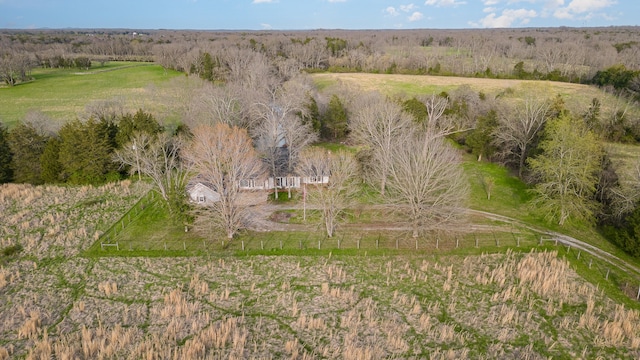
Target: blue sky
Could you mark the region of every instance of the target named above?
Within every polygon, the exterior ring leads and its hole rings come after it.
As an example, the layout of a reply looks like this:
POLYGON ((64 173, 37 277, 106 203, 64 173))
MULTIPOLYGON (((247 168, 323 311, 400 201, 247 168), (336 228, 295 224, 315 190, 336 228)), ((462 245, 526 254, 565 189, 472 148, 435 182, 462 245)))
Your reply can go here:
POLYGON ((458 28, 531 27, 640 25, 640 0, 421 0, 417 1, 379 0, 109 0, 105 1, 81 0, 0 0, 0 28, 21 29, 44 28, 118 28, 141 29, 209 29, 250 30, 273 29, 278 30, 305 29, 399 29, 428 28, 451 29, 458 28))

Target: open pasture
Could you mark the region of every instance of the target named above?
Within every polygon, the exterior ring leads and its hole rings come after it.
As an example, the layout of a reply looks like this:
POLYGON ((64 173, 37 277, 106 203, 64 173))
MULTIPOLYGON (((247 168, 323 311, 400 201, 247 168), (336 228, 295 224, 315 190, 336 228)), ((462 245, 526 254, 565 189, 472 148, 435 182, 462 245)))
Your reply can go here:
POLYGON ((49 69, 35 68, 32 73, 33 81, 25 83, 12 87, 0 87, 0 120, 11 128, 15 123, 23 119, 29 111, 39 111, 47 115, 57 122, 62 123, 72 120, 82 112, 87 104, 97 100, 105 100, 120 99, 135 111, 136 107, 148 105, 150 89, 179 75, 176 71, 166 71, 159 65, 148 63, 122 62, 112 62, 102 66, 94 67, 87 71, 75 69, 49 69))
MULTIPOLYGON (((376 91, 388 96, 405 98, 416 97, 444 92, 450 93, 462 86, 467 86, 475 92, 482 93, 491 98, 500 98, 512 101, 522 101, 529 98, 536 99, 550 99, 560 95, 569 110, 581 114, 588 108, 593 98, 598 98, 602 104, 603 115, 619 110, 622 105, 619 99, 593 86, 561 82, 508 79, 474 78, 447 76, 418 75, 352 73, 315 73, 312 77, 316 85, 323 91, 331 92, 334 87, 342 86, 363 91, 376 91)), ((628 110, 639 114, 640 109, 636 106, 631 106, 628 110)))

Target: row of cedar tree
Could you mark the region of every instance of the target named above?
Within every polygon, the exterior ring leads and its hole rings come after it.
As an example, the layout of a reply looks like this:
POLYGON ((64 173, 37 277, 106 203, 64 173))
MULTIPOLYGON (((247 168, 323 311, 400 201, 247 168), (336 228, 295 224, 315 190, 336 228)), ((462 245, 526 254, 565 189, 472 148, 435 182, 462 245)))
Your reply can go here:
POLYGON ((0 128, 0 182, 9 182, 28 183, 36 185, 46 183, 97 184, 119 179, 126 175, 126 169, 121 169, 119 164, 113 161, 113 152, 128 142, 135 131, 142 131, 153 135, 162 132, 163 128, 152 115, 141 110, 134 114, 126 114, 117 119, 91 117, 86 121, 77 120, 66 123, 56 133, 48 130, 50 125, 38 114, 29 114, 34 118, 20 123, 9 132, 5 127, 0 128))

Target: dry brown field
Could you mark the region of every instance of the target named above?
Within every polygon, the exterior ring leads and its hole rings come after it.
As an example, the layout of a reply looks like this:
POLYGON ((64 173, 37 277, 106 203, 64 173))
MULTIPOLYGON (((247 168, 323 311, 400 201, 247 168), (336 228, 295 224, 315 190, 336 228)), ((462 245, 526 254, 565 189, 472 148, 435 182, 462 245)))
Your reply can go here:
POLYGON ((39 359, 215 359, 275 358, 300 359, 350 359, 411 358, 446 359, 638 358, 640 354, 640 313, 608 298, 599 286, 581 278, 563 256, 554 250, 515 249, 496 254, 458 255, 411 252, 370 255, 365 252, 354 255, 309 254, 301 251, 300 255, 240 255, 228 252, 189 257, 129 257, 85 256, 83 252, 100 234, 101 226, 90 225, 101 215, 106 225, 116 220, 146 191, 126 182, 99 187, 69 188, 5 185, 0 188, 0 205, 5 220, 2 237, 5 243, 25 238, 23 251, 0 262, 0 359, 18 358, 39 359))

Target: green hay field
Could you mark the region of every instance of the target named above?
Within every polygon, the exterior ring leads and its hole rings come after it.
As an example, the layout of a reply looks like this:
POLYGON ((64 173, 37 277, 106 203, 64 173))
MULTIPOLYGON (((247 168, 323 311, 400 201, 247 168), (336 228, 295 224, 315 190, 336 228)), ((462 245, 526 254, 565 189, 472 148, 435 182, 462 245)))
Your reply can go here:
POLYGON ((112 62, 102 66, 96 66, 87 71, 75 69, 34 69, 32 73, 34 80, 12 87, 0 86, 0 120, 10 128, 23 119, 29 111, 40 111, 60 123, 73 119, 84 110, 85 106, 93 101, 102 100, 123 99, 128 106, 135 106, 142 103, 148 88, 163 83, 181 74, 173 71, 166 71, 159 65, 148 63, 122 62, 112 62))

